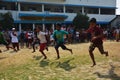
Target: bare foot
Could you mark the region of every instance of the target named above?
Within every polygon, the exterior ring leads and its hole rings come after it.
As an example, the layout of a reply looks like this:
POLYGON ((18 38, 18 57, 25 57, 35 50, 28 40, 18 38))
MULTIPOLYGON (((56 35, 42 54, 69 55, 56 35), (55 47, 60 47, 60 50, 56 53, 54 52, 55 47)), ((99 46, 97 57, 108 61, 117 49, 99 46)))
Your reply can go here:
POLYGON ((106 57, 109 56, 108 53, 109 52, 105 52, 106 57))
POLYGON ((33 54, 35 51, 32 51, 33 54))
POLYGON ((45 59, 47 59, 46 55, 44 58, 45 59))
POLYGON ((57 56, 57 60, 58 59, 61 57, 57 56))
POLYGON ((48 47, 46 47, 47 52, 48 51, 48 47))
POLYGON ((91 67, 93 67, 97 64, 95 62, 91 67))

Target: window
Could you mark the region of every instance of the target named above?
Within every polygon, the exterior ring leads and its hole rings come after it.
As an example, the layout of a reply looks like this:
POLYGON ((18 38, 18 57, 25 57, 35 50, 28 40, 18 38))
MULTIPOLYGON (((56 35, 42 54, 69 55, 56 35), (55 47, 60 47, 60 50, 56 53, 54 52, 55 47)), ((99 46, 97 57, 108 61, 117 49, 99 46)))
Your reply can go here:
POLYGON ((80 13, 78 12, 82 13, 82 7, 80 6, 66 6, 66 13, 80 13))
POLYGON ((44 8, 45 11, 56 12, 62 13, 63 11, 63 6, 59 5, 45 5, 45 10, 44 8))
POLYGON ((99 8, 95 8, 85 7, 84 10, 85 13, 90 14, 99 14, 99 8))
POLYGON ((101 14, 115 14, 115 9, 103 8, 99 9, 101 10, 101 14))

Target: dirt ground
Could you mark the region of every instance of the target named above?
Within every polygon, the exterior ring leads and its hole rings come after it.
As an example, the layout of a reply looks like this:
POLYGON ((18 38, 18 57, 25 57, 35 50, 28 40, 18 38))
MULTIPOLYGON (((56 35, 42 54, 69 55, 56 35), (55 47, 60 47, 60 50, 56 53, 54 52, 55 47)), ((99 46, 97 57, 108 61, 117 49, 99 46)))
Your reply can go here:
MULTIPOLYGON (((74 76, 75 74, 77 78, 78 77, 81 75, 84 76, 79 80, 92 80, 93 76, 95 79, 94 78, 93 80, 120 80, 120 42, 109 41, 105 41, 104 44, 104 48, 109 52, 109 56, 107 58, 99 53, 98 49, 95 49, 94 53, 97 64, 95 67, 91 68, 92 63, 88 53, 88 48, 90 43, 71 44, 67 44, 66 46, 73 49, 73 55, 72 55, 67 51, 63 51, 65 50, 60 49, 60 52, 61 60, 69 56, 73 56, 71 57, 75 59, 76 68, 70 71, 74 76), (85 77, 83 73, 87 73, 86 75, 89 77, 85 77), (85 64, 80 65, 78 64, 81 62, 82 62, 85 64), (85 63, 84 62, 85 61, 89 63, 87 64, 85 63), (80 74, 80 72, 77 71, 81 71, 82 74, 80 74), (86 58, 88 59, 85 59, 86 58), (80 62, 77 62, 78 61, 80 62)), ((8 69, 8 67, 14 65, 18 66, 24 64, 25 64, 30 61, 36 56, 42 56, 38 50, 34 53, 32 53, 32 49, 26 49, 28 48, 21 49, 17 52, 15 52, 12 50, 7 51, 4 46, 0 46, 0 49, 4 52, 0 53, 0 71, 8 69)), ((49 60, 55 60, 56 58, 56 53, 54 49, 54 47, 49 47, 49 51, 47 52, 46 50, 45 52, 48 57, 49 60)))

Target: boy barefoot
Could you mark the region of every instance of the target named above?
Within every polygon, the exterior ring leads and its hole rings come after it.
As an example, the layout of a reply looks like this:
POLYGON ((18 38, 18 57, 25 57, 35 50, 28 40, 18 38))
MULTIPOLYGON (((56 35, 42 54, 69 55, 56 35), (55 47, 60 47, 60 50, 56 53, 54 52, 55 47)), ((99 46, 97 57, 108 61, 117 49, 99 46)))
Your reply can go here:
POLYGON ((53 34, 53 37, 56 42, 55 49, 57 53, 57 57, 59 60, 60 57, 58 48, 60 47, 64 50, 67 50, 71 52, 72 54, 72 49, 68 49, 64 44, 64 35, 69 33, 63 30, 61 30, 61 24, 56 24, 56 29, 53 34))

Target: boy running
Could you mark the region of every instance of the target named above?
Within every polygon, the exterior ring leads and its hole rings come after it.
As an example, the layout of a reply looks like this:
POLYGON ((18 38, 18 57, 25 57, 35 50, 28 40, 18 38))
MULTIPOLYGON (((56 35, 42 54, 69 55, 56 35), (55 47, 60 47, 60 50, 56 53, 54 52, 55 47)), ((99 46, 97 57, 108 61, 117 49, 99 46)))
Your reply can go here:
POLYGON ((108 52, 106 51, 104 51, 103 44, 103 40, 102 42, 103 36, 103 32, 101 28, 97 26, 96 21, 95 17, 94 19, 93 17, 90 21, 89 29, 86 31, 89 33, 91 33, 91 43, 89 47, 89 54, 91 58, 93 63, 92 67, 96 65, 96 62, 95 61, 93 52, 96 47, 98 48, 101 54, 106 54, 104 55, 108 56, 108 52))
POLYGON ((61 30, 61 24, 56 24, 56 29, 53 34, 53 37, 56 43, 55 48, 55 49, 57 53, 57 57, 59 60, 60 57, 58 48, 60 47, 64 50, 67 50, 71 52, 72 54, 72 49, 68 49, 64 44, 64 35, 67 34, 68 34, 68 32, 61 30))
POLYGON ((44 59, 47 59, 47 57, 43 51, 45 51, 43 50, 47 48, 47 43, 46 45, 47 41, 45 35, 46 37, 46 33, 44 32, 42 32, 42 28, 38 26, 36 28, 37 33, 38 32, 37 36, 40 41, 40 50, 39 50, 42 54, 44 57, 44 59))

